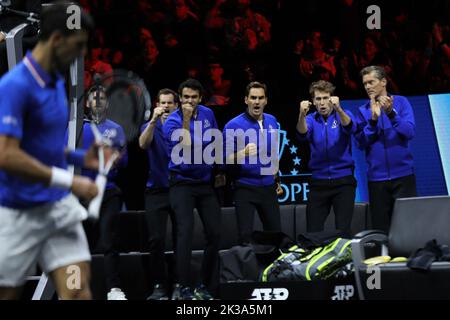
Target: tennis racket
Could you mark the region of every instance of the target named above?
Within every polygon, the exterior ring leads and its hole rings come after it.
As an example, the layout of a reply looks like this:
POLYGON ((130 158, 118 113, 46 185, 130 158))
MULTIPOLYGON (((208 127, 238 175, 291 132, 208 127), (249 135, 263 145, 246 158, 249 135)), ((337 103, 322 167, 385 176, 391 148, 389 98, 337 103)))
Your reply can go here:
MULTIPOLYGON (((151 100, 150 95, 142 79, 130 71, 124 70, 115 70, 113 72, 94 79, 94 87, 89 89, 91 92, 97 88, 104 88, 106 94, 107 106, 104 110, 104 116, 102 120, 107 119, 113 121, 122 127, 126 145, 121 147, 126 147, 128 143, 136 139, 140 132, 140 126, 150 118, 151 100)), ((99 191, 97 196, 89 203, 88 212, 88 218, 93 219, 98 219, 105 189, 108 179, 108 174, 116 161, 120 156, 120 147, 116 146, 108 136, 108 134, 114 136, 114 133, 109 131, 106 135, 101 133, 97 126, 100 121, 97 114, 97 121, 91 121, 91 127, 95 140, 98 145, 98 160, 99 164, 97 177, 95 182, 99 191), (104 151, 105 147, 113 148, 113 153, 109 159, 105 162, 104 151)), ((96 95, 97 99, 100 95, 96 95)))

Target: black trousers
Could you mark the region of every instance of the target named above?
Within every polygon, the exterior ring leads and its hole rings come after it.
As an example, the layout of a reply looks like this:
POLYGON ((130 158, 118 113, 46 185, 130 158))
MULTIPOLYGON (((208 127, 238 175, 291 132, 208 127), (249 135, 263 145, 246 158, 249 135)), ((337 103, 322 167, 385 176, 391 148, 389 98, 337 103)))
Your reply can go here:
POLYGON ((343 232, 351 237, 351 224, 353 215, 355 198, 356 181, 353 176, 348 176, 343 178, 326 180, 311 179, 309 197, 306 210, 307 226, 307 232, 319 232, 324 230, 324 225, 332 206, 335 214, 335 228, 343 232))
POLYGON ((236 209, 239 243, 242 244, 249 243, 250 241, 254 225, 254 215, 256 209, 263 225, 264 231, 281 231, 281 226, 280 211, 276 191, 276 185, 264 186, 254 186, 239 184, 235 184, 234 198, 236 209))
POLYGON ((390 227, 390 223, 395 199, 400 198, 417 197, 416 180, 415 174, 392 180, 377 182, 368 182, 369 192, 370 208, 372 223, 372 229, 382 230, 388 232, 390 227))
POLYGON ((99 236, 100 236, 96 251, 104 253, 104 265, 106 284, 108 291, 112 288, 120 287, 119 265, 120 261, 118 246, 120 242, 119 235, 119 216, 122 204, 122 195, 120 189, 106 189, 100 211, 99 223, 99 236))
POLYGON ((206 239, 206 245, 203 256, 202 269, 202 281, 208 288, 213 293, 217 291, 219 278, 219 253, 218 255, 220 236, 221 213, 216 194, 210 184, 175 184, 170 187, 170 200, 171 206, 175 213, 177 236, 175 256, 176 258, 176 267, 179 283, 183 286, 190 286, 190 272, 194 223, 193 209, 197 208, 204 228, 204 232, 206 239))
POLYGON ((170 205, 169 190, 157 190, 147 189, 145 193, 145 200, 146 218, 149 234, 149 245, 150 261, 151 271, 150 269, 151 278, 158 284, 162 284, 167 287, 169 285, 168 280, 168 274, 165 259, 165 243, 167 223, 169 216, 172 222, 172 233, 174 247, 176 243, 175 214, 170 205))

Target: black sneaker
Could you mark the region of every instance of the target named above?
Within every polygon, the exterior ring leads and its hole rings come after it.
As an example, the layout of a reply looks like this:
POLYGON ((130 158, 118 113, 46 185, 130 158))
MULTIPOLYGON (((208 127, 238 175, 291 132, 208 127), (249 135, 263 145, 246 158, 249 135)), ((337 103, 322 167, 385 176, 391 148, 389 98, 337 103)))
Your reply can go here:
POLYGON ((209 293, 204 285, 201 285, 197 287, 194 292, 194 300, 214 300, 213 296, 209 293))
POLYGON ((173 286, 173 290, 171 298, 171 300, 180 300, 180 287, 181 289, 180 283, 179 285, 178 283, 173 286))
POLYGON ((191 288, 190 287, 186 287, 182 286, 180 288, 180 295, 179 300, 194 300, 194 294, 191 288))
POLYGON ((167 294, 167 292, 164 286, 160 284, 156 284, 154 287, 153 293, 146 299, 149 300, 168 300, 169 298, 167 294))

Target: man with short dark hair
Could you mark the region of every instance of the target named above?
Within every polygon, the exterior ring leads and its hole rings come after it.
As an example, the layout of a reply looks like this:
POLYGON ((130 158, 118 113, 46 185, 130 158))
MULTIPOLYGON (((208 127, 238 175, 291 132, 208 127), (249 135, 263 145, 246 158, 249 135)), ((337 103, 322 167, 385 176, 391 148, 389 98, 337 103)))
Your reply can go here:
POLYGON ((212 299, 211 295, 205 288, 212 292, 216 292, 218 284, 220 221, 220 207, 212 185, 219 186, 219 180, 223 179, 222 175, 214 175, 215 162, 206 161, 204 156, 209 146, 215 142, 209 134, 218 128, 213 111, 200 104, 204 91, 203 87, 197 80, 188 79, 179 86, 180 108, 169 116, 163 127, 164 134, 168 145, 168 150, 170 157, 169 167, 170 199, 171 206, 175 213, 177 234, 175 251, 177 276, 181 286, 180 293, 180 299, 187 300, 193 299, 206 300, 212 299), (194 220, 193 211, 196 207, 203 223, 206 239, 206 247, 204 252, 202 268, 202 283, 192 290, 190 280, 190 269, 192 248, 194 220), (182 153, 182 159, 177 158, 182 153))
POLYGON ((15 68, 1 78, 0 83, 0 299, 16 299, 26 280, 26 276, 33 272, 37 262, 52 280, 60 299, 91 299, 91 293, 89 288, 90 274, 89 262, 91 258, 86 238, 81 223, 88 213, 71 193, 89 201, 97 195, 98 190, 94 182, 89 178, 71 174, 66 168, 69 163, 94 169, 98 168, 97 149, 92 147, 88 152, 65 152, 65 136, 69 115, 64 79, 61 74, 65 73, 76 58, 85 53, 89 32, 93 27, 93 22, 86 12, 81 12, 79 29, 67 29, 67 22, 70 15, 67 11, 68 2, 50 6, 41 12, 41 31, 37 45, 15 68), (68 285, 75 271, 79 275, 78 284, 68 285))
MULTIPOLYGON (((167 270, 165 262, 165 243, 167 223, 169 215, 171 219, 174 239, 176 238, 175 215, 170 205, 169 196, 169 172, 168 167, 170 159, 167 145, 163 130, 163 126, 170 114, 177 110, 178 104, 178 96, 175 91, 168 89, 162 89, 157 93, 156 103, 156 107, 153 111, 153 115, 150 121, 142 126, 139 142, 140 147, 147 151, 148 156, 149 172, 145 194, 146 219, 149 232, 149 248, 151 264, 151 272, 155 281, 153 291, 147 300, 168 300, 168 287, 167 270)), ((176 241, 172 244, 175 246, 176 241)))
POLYGON ((300 112, 297 127, 297 134, 300 140, 307 140, 311 147, 311 157, 309 164, 312 174, 309 197, 307 205, 307 232, 319 232, 324 230, 324 225, 332 206, 335 214, 335 225, 337 229, 344 232, 349 238, 354 206, 356 183, 354 176, 354 162, 351 155, 351 136, 356 130, 356 126, 349 111, 345 111, 340 104, 339 97, 333 95, 335 88, 330 82, 321 80, 310 85, 310 92, 313 102, 302 101, 300 105, 300 112), (315 107, 317 112, 307 115, 312 103, 315 107))
POLYGON ((258 82, 252 82, 246 88, 245 102, 247 106, 247 110, 227 123, 224 128, 226 164, 230 164, 229 172, 234 182, 234 198, 236 209, 239 243, 244 244, 250 243, 254 225, 254 212, 257 211, 265 231, 281 231, 280 211, 277 196, 277 189, 276 176, 278 172, 278 124, 275 117, 263 112, 268 102, 266 85, 258 82))
MULTIPOLYGON (((120 125, 106 117, 109 103, 105 86, 95 85, 88 91, 85 111, 86 117, 83 124, 81 149, 87 150, 95 141, 95 137, 91 125, 93 123, 97 126, 98 130, 104 139, 111 142, 114 148, 121 151, 120 159, 116 160, 113 168, 109 171, 100 210, 98 225, 98 241, 97 250, 104 254, 104 258, 105 282, 107 290, 107 300, 126 300, 125 294, 121 288, 119 269, 120 265, 119 244, 120 239, 119 236, 120 229, 119 222, 119 215, 122 207, 123 201, 122 191, 116 181, 120 169, 125 168, 127 161, 125 133, 120 125)), ((81 174, 95 180, 97 173, 95 170, 83 169, 81 174)))
POLYGON ((361 71, 362 81, 370 100, 359 108, 357 119, 357 132, 355 136, 359 147, 364 150, 366 154, 370 207, 372 222, 372 228, 388 231, 395 199, 416 196, 416 181, 412 155, 409 146, 409 142, 415 135, 415 122, 412 107, 406 97, 388 94, 386 73, 383 67, 377 66, 368 66, 361 71))

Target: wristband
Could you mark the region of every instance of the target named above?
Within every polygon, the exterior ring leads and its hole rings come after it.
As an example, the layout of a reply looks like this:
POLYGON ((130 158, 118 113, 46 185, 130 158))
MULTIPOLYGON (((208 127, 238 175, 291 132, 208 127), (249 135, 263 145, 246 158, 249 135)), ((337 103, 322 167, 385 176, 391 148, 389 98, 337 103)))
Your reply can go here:
POLYGON ((52 172, 50 184, 51 187, 54 187, 68 190, 71 189, 73 180, 73 173, 72 175, 69 171, 56 167, 52 167, 52 172))

